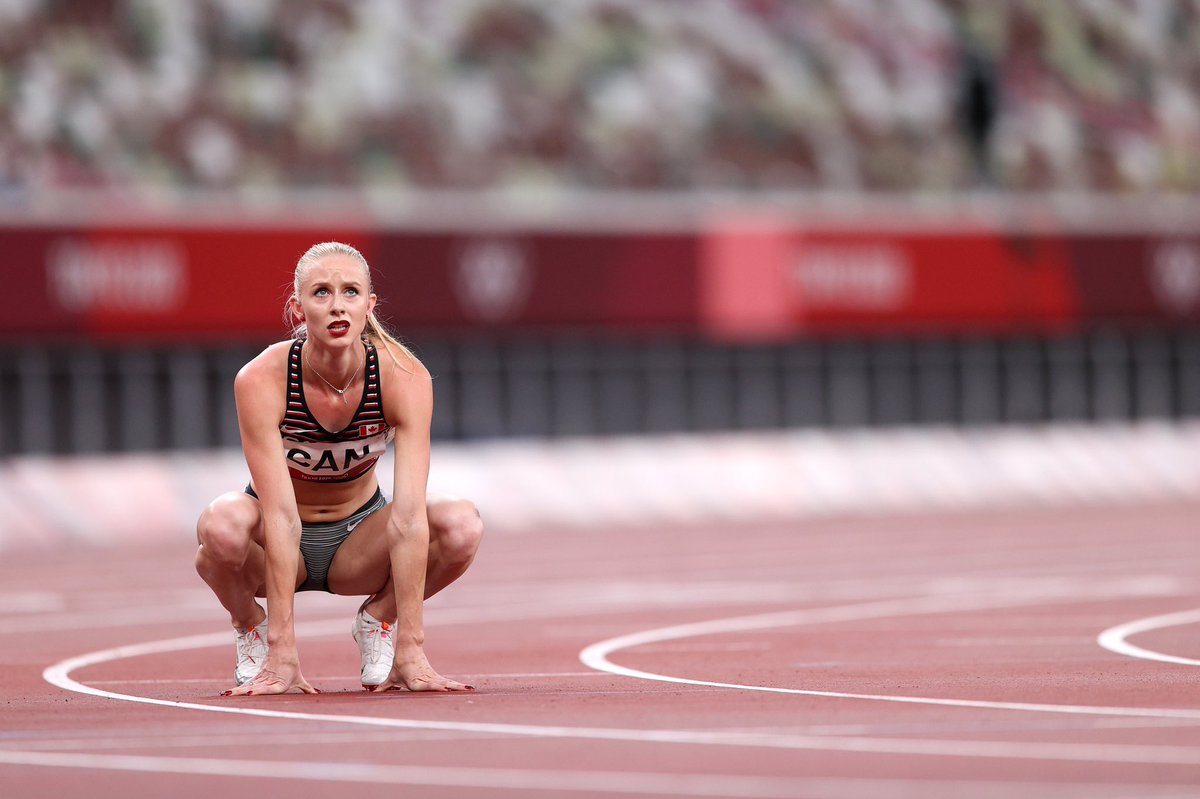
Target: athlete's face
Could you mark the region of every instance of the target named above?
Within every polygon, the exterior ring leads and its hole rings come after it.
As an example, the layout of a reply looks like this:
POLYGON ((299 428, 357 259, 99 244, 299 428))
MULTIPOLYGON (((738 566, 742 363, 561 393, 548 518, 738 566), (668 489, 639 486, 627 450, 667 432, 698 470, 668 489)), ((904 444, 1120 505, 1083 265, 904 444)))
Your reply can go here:
POLYGON ((307 326, 309 337, 332 343, 338 340, 352 341, 358 339, 365 329, 367 317, 376 304, 376 296, 369 292, 368 276, 362 264, 354 258, 335 253, 320 259, 302 277, 298 296, 294 302, 293 311, 307 326))

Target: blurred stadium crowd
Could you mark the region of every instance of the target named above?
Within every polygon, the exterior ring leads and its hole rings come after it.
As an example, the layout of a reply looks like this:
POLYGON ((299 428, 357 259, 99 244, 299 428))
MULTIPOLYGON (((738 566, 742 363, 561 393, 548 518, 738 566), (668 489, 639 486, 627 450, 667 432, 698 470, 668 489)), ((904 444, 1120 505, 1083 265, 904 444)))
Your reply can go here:
POLYGON ((0 190, 18 201, 72 188, 169 191, 197 188, 281 193, 305 188, 699 190, 949 191, 984 186, 1026 191, 1192 192, 1200 189, 1200 0, 654 0, 194 0, 0 0, 0 190))

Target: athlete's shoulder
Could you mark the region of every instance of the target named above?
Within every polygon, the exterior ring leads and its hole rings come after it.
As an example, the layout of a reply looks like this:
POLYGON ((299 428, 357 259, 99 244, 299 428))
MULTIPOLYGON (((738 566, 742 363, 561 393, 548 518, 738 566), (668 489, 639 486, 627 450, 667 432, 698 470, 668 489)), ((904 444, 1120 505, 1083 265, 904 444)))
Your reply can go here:
POLYGON ((397 343, 382 340, 375 343, 380 372, 389 380, 416 378, 421 381, 427 381, 432 379, 431 374, 427 368, 409 348, 397 343))
POLYGON ((271 344, 244 365, 239 371, 235 379, 235 385, 259 387, 275 384, 282 385, 287 366, 287 362, 294 340, 288 340, 271 344))

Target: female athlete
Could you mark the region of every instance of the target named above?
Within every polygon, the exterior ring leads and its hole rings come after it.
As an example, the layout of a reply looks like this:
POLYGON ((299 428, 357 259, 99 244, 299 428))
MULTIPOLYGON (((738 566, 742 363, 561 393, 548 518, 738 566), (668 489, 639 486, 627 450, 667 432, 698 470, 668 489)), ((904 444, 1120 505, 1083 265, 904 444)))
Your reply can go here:
POLYGON ((423 652, 422 602, 460 577, 472 562, 483 534, 478 512, 469 501, 426 497, 433 399, 430 373, 375 317, 369 265, 355 248, 335 241, 313 245, 298 261, 286 310, 296 337, 270 346, 239 370, 234 387, 242 446, 252 480, 245 490, 222 494, 203 511, 198 522, 197 571, 230 615, 237 642, 236 686, 225 695, 281 694, 293 689, 316 693, 302 673, 294 629, 295 592, 317 589, 341 595, 367 595, 351 627, 360 650, 362 687, 372 690, 456 691, 473 689, 436 673, 423 652), (390 439, 395 449, 391 502, 380 491, 375 468, 390 439), (267 611, 256 600, 265 596, 267 611))

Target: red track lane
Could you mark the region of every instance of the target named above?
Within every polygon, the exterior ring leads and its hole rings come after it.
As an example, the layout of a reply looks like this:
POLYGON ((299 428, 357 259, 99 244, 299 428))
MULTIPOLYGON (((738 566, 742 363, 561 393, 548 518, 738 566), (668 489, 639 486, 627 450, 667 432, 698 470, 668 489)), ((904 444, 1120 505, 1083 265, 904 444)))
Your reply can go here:
MULTIPOLYGON (((427 605, 428 652, 438 670, 478 686, 472 695, 363 694, 356 686, 357 654, 348 632, 356 600, 304 594, 298 600, 302 666, 323 695, 231 699, 218 696, 230 683, 233 641, 217 604, 191 571, 191 545, 180 536, 153 548, 5 553, 0 566, 0 797, 250 797, 403 796, 494 799, 509 797, 1109 797, 1200 796, 1200 673, 1194 665, 1133 658, 1099 646, 1097 635, 1124 622, 1200 608, 1200 558, 1195 505, 852 519, 692 529, 543 530, 491 535, 470 574, 427 605)), ((1200 661, 1200 622, 1146 629, 1129 640, 1145 650, 1200 661)))

